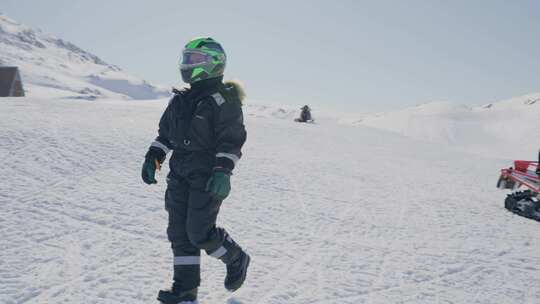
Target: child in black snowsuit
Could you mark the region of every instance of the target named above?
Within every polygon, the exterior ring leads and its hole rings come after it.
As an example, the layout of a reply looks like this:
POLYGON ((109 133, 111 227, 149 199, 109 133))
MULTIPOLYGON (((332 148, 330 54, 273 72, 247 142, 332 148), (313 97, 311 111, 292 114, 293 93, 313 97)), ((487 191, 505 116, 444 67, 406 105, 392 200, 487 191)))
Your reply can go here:
POLYGON ((189 42, 184 49, 181 70, 184 81, 190 84, 190 88, 182 91, 174 90, 174 95, 160 120, 158 136, 151 145, 146 156, 141 175, 146 184, 156 183, 155 172, 164 161, 168 152, 173 151, 169 162, 170 170, 167 179, 167 188, 165 196, 165 205, 169 215, 167 232, 174 256, 174 281, 171 290, 160 290, 158 298, 161 302, 174 304, 184 301, 195 301, 197 297, 197 289, 200 284, 200 251, 205 250, 207 254, 223 261, 228 266, 224 285, 230 292, 237 289, 244 283, 250 258, 224 229, 216 226, 216 219, 222 202, 230 193, 230 177, 235 165, 241 156, 241 149, 246 139, 241 103, 245 95, 239 84, 230 82, 222 83, 225 64, 225 54, 221 46, 212 38, 198 38, 189 42))

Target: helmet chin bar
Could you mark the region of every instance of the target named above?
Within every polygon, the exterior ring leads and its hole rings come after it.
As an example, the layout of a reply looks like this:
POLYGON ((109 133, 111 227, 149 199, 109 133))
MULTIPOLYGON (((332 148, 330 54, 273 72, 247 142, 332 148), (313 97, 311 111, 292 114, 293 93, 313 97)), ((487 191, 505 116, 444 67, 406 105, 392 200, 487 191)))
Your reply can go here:
POLYGON ((192 84, 196 82, 211 78, 209 74, 204 70, 195 77, 193 77, 193 75, 194 69, 189 68, 191 69, 180 69, 181 74, 182 78, 185 83, 192 84))
POLYGON ((180 70, 182 78, 182 80, 186 83, 190 84, 194 82, 191 76, 192 76, 193 70, 192 68, 186 69, 181 68, 180 70))
POLYGON ((185 65, 181 65, 179 69, 183 80, 186 83, 191 84, 202 80, 219 77, 223 76, 225 65, 220 65, 214 66, 210 63, 202 63, 204 64, 185 65), (194 76, 195 69, 200 69, 200 71, 194 76))

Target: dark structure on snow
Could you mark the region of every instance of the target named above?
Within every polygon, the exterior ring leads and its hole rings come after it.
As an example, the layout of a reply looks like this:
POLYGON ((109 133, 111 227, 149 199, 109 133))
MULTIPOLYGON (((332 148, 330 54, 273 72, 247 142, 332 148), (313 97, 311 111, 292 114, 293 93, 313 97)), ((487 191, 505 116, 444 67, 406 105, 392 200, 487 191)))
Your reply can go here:
POLYGON ((0 66, 0 97, 21 97, 25 95, 18 67, 0 66))

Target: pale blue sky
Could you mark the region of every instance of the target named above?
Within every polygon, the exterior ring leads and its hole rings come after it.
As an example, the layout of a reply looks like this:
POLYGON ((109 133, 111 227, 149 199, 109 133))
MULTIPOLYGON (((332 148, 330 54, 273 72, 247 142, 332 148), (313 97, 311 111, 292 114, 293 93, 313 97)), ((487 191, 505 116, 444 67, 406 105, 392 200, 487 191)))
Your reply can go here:
POLYGON ((540 91, 540 1, 429 1, 210 1, 148 1, 0 0, 0 11, 20 22, 36 27, 70 41, 131 73, 155 83, 172 84, 181 82, 177 67, 178 56, 185 42, 194 36, 209 35, 222 42, 228 54, 227 77, 240 79, 245 83, 249 97, 256 100, 289 104, 306 104, 339 110, 370 111, 397 109, 416 104, 436 100, 446 100, 458 103, 484 103, 528 93, 540 91))

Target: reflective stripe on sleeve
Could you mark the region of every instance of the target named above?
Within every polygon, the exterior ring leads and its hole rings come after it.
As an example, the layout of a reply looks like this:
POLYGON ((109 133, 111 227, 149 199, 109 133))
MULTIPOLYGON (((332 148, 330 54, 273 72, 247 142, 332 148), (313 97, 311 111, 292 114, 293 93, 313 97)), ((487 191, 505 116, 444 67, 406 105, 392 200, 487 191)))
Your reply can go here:
POLYGON ((158 141, 153 141, 151 145, 152 147, 156 147, 162 149, 165 153, 166 154, 171 150, 165 145, 158 141))
POLYGON ((230 153, 225 153, 221 152, 216 154, 216 157, 224 157, 229 159, 232 160, 235 165, 239 161, 239 157, 237 155, 230 153))
POLYGON ((175 256, 174 259, 174 265, 199 265, 200 263, 200 256, 175 256))

